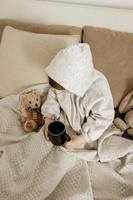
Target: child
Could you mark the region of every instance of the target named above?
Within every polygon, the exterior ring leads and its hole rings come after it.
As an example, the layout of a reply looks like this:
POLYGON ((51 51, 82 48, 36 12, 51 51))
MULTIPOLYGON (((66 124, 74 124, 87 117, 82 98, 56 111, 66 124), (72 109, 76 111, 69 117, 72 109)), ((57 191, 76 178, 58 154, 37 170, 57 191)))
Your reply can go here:
POLYGON ((61 50, 54 58, 49 65, 46 70, 49 78, 50 88, 48 94, 47 99, 42 106, 42 113, 45 118, 45 131, 44 135, 48 141, 48 124, 55 120, 60 120, 61 115, 65 123, 66 118, 71 128, 77 133, 72 137, 71 141, 65 143, 64 146, 69 149, 79 148, 88 141, 90 143, 97 140, 110 125, 112 123, 114 116, 114 109, 112 97, 108 82, 104 75, 100 72, 93 68, 92 57, 89 45, 85 43, 78 43, 80 44, 73 45, 61 50))

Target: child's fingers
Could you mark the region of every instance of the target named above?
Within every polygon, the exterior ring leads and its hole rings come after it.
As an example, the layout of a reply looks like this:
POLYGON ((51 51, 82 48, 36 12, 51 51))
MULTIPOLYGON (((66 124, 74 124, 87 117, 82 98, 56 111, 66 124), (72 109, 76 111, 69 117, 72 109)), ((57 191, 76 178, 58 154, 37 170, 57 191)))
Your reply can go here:
POLYGON ((83 136, 82 135, 80 136, 74 135, 76 136, 72 136, 70 141, 69 142, 65 142, 64 147, 68 149, 74 149, 81 148, 81 147, 85 142, 85 140, 83 136))
POLYGON ((48 135, 48 131, 47 127, 45 127, 44 134, 46 140, 49 141, 50 141, 48 135))
POLYGON ((48 132, 45 132, 45 137, 47 141, 50 141, 48 136, 48 132))
POLYGON ((45 137, 47 141, 50 141, 48 135, 45 134, 45 137))
POLYGON ((74 144, 72 140, 68 142, 65 142, 63 146, 67 149, 74 149, 74 147, 75 149, 74 144))

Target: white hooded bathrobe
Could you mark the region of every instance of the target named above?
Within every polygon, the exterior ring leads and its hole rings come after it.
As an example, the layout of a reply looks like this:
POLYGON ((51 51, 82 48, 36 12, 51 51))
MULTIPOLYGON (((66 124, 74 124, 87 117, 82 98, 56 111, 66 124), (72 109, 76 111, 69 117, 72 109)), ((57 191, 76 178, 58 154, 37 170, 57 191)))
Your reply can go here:
POLYGON ((87 142, 96 141, 110 125, 112 123, 114 116, 114 112, 113 101, 109 85, 107 80, 104 75, 93 67, 92 57, 89 44, 79 44, 73 45, 61 50, 54 58, 46 69, 46 72, 49 77, 65 88, 64 90, 58 90, 51 87, 50 86, 47 98, 42 107, 42 114, 46 117, 56 120, 60 120, 69 125, 73 131, 79 134, 83 134, 85 137, 87 142))

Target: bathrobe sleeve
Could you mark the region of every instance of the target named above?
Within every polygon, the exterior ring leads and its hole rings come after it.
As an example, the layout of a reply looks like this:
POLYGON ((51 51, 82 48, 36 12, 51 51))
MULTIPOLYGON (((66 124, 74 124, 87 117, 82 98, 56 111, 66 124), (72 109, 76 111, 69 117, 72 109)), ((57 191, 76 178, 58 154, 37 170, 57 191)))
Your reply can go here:
POLYGON ((85 136, 88 142, 97 140, 109 126, 112 122, 114 118, 114 109, 112 96, 108 82, 104 76, 103 76, 98 80, 96 80, 96 82, 92 84, 91 88, 89 89, 85 95, 84 99, 84 103, 85 117, 85 121, 82 125, 81 133, 85 136))
POLYGON ((43 103, 41 110, 42 115, 45 117, 51 118, 51 119, 55 120, 59 118, 60 114, 60 107, 58 102, 56 98, 56 94, 53 92, 51 88, 50 87, 46 101, 43 103))

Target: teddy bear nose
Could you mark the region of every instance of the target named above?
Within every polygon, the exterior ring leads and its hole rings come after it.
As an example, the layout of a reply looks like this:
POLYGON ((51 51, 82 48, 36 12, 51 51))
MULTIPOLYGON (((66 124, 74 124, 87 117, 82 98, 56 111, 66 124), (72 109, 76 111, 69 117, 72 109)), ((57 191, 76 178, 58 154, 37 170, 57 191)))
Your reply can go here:
POLYGON ((35 104, 36 108, 38 105, 39 104, 35 104))

